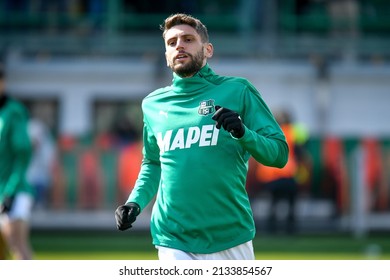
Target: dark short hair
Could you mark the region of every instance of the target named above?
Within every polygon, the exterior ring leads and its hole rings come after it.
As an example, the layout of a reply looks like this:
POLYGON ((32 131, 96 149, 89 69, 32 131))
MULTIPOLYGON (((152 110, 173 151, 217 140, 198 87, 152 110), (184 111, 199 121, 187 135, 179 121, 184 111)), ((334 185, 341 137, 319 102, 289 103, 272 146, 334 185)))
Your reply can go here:
POLYGON ((163 38, 165 39, 166 32, 171 28, 177 25, 183 25, 181 24, 192 26, 200 36, 203 43, 205 43, 209 42, 208 30, 207 29, 205 25, 198 19, 190 15, 179 13, 172 15, 165 19, 164 23, 160 25, 160 28, 163 32, 163 38))

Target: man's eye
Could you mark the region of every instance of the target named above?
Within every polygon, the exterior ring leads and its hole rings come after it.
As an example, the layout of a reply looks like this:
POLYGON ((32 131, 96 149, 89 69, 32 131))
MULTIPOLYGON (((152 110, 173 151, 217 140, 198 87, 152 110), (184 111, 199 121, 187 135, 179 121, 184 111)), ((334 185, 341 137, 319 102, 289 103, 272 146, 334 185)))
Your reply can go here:
POLYGON ((171 46, 175 46, 176 42, 175 41, 171 41, 167 43, 169 44, 167 45, 171 46))

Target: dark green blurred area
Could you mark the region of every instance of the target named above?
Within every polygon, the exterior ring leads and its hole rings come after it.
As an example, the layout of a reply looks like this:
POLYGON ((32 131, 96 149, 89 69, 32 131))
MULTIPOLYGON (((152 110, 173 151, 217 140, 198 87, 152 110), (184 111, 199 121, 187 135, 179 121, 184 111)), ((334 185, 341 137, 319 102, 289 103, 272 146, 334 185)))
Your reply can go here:
MULTIPOLYGON (((388 55, 387 43, 381 41, 390 33, 390 6, 388 1, 380 0, 371 1, 365 0, 350 1, 357 4, 358 10, 354 7, 346 7, 346 17, 333 12, 330 3, 343 2, 347 1, 295 0, 257 0, 212 0, 208 1, 150 0, 146 1, 110 0, 51 1, 27 0, 10 1, 2 0, 0 4, 0 52, 15 44, 22 44, 24 49, 33 53, 45 51, 58 54, 103 53, 112 55, 145 52, 156 52, 160 46, 156 40, 140 37, 159 34, 159 27, 165 17, 173 13, 184 12, 191 14, 201 19, 213 33, 214 40, 219 50, 219 54, 230 55, 244 55, 248 50, 239 46, 239 42, 251 43, 249 39, 259 35, 268 37, 266 41, 278 39, 278 48, 272 51, 282 55, 304 55, 308 52, 337 52, 344 43, 346 33, 354 32, 359 34, 358 50, 365 55, 379 54, 388 55), (220 47, 217 39, 218 35, 243 36, 226 44, 226 38, 222 38, 220 47), (310 36, 302 42, 295 42, 297 36, 310 36), (332 41, 312 42, 313 38, 326 38, 332 41), (133 34, 140 34, 137 39, 133 38, 133 34), (371 42, 364 41, 365 38, 371 38, 371 42), (334 38, 335 33, 340 33, 334 38)), ((258 52, 262 54, 272 47, 272 42, 266 42, 264 47, 252 43, 250 47, 252 56, 258 52)))
MULTIPOLYGON (((14 32, 19 31, 25 32, 46 30, 50 26, 63 30, 70 30, 79 28, 81 23, 85 28, 98 28, 112 32, 125 33, 129 31, 156 30, 162 19, 171 13, 180 12, 185 12, 201 18, 210 29, 231 32, 239 31, 240 28, 251 28, 258 31, 263 30, 265 22, 261 19, 271 15, 276 18, 277 26, 280 32, 308 32, 321 33, 329 31, 332 26, 330 16, 327 9, 327 1, 319 1, 285 0, 281 1, 225 0, 213 0, 181 1, 177 0, 143 1, 112 0, 108 1, 71 1, 71 5, 63 1, 11 1, 1 0, 0 5, 0 31, 14 32), (274 6, 275 10, 269 11, 269 6, 274 6), (247 20, 250 24, 244 24, 247 20)), ((359 29, 366 34, 384 34, 390 31, 389 6, 388 1, 382 0, 359 0, 360 14, 358 21, 359 29)))

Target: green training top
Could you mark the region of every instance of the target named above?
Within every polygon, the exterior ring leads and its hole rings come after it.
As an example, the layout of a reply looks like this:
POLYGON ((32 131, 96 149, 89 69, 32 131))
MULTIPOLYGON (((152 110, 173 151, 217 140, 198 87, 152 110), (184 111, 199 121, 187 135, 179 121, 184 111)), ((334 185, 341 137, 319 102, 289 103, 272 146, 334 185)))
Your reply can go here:
POLYGON ((142 210, 157 195, 151 217, 151 231, 154 245, 163 246, 194 253, 212 253, 228 249, 253 239, 255 234, 255 227, 251 209, 245 186, 249 157, 253 156, 257 161, 270 166, 281 167, 287 163, 288 148, 284 135, 267 106, 257 91, 245 78, 217 76, 207 64, 197 74, 189 78, 182 78, 174 74, 173 85, 153 91, 143 100, 142 107, 144 116, 143 149, 144 157, 139 176, 127 201, 138 203, 142 210), (223 129, 217 130, 212 119, 216 104, 238 112, 245 126, 245 133, 242 138, 236 139, 223 129))
POLYGON ((26 173, 30 160, 32 152, 32 147, 30 139, 28 135, 27 125, 28 117, 27 111, 23 105, 17 101, 9 97, 4 100, 4 95, 0 100, 1 105, 0 106, 0 203, 5 199, 3 198, 12 196, 19 192, 25 192, 32 193, 33 191, 32 187, 26 182, 26 173))

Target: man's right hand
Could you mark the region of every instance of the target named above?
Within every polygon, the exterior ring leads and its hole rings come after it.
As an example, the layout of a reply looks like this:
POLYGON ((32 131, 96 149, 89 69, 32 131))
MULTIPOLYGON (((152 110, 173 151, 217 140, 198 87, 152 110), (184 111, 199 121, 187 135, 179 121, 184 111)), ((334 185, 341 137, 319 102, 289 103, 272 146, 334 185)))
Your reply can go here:
POLYGON ((130 202, 120 206, 116 209, 115 214, 117 229, 123 231, 128 229, 132 227, 132 224, 136 219, 140 212, 140 206, 136 203, 130 202))
POLYGON ((14 196, 10 196, 12 197, 6 197, 2 203, 0 203, 0 214, 4 213, 8 213, 11 209, 13 204, 14 198, 14 196))

